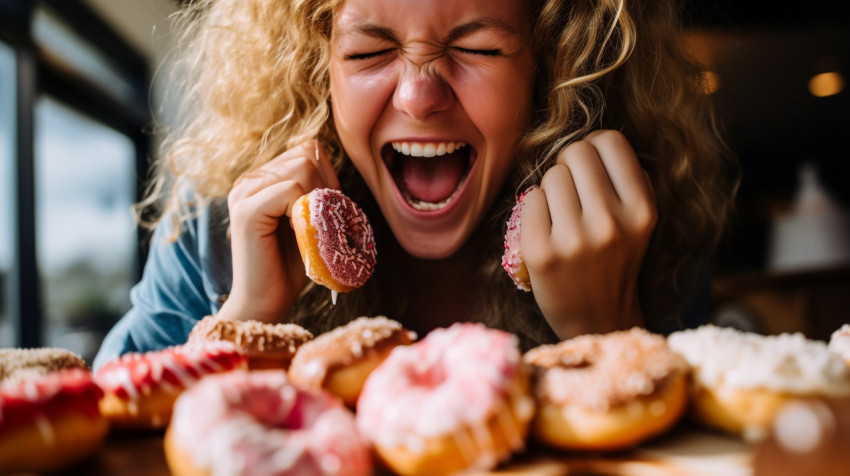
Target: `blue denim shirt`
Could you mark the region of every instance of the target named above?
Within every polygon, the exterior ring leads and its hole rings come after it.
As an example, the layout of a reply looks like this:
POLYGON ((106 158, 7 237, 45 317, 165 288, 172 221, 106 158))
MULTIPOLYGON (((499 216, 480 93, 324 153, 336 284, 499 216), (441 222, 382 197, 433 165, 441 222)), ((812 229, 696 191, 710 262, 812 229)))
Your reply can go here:
POLYGON ((203 317, 217 312, 230 290, 232 281, 231 247, 227 237, 228 217, 226 201, 219 200, 199 209, 192 218, 180 224, 181 229, 175 241, 170 240, 174 230, 172 222, 167 216, 157 226, 152 237, 149 253, 140 282, 134 286, 131 292, 132 307, 110 331, 104 340, 93 364, 95 370, 108 361, 128 352, 144 352, 184 343, 194 324, 203 317))

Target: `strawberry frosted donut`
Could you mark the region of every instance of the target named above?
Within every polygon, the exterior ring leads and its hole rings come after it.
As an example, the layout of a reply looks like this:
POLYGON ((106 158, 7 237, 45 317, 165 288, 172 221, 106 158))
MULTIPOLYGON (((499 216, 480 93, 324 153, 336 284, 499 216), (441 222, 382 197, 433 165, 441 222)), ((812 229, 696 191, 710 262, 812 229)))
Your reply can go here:
POLYGON ((523 199, 531 189, 528 189, 520 195, 508 221, 504 244, 505 250, 502 259, 502 266, 520 290, 531 291, 531 285, 530 278, 527 267, 523 259, 520 248, 521 214, 523 206, 523 199))
POLYGON ((180 393, 206 375, 247 368, 247 359, 230 341, 199 344, 187 344, 153 352, 127 354, 106 364, 97 371, 94 377, 96 382, 104 391, 105 395, 100 404, 100 410, 115 426, 127 428, 144 429, 164 428, 169 422, 174 402, 180 393))
POLYGON ((304 388, 322 389, 341 398, 347 406, 354 408, 362 388, 368 376, 387 356, 397 345, 408 345, 417 338, 415 332, 403 328, 400 323, 382 316, 375 317, 361 317, 320 336, 301 347, 293 360, 289 373, 292 382, 304 388))
POLYGON ((5 380, 0 386, 0 474, 9 471, 52 471, 64 468, 82 460, 100 446, 108 432, 108 422, 98 411, 98 402, 103 393, 93 382, 88 370, 74 368, 41 373, 31 373, 21 378, 5 380))
POLYGON ((197 342, 212 342, 225 341, 232 342, 240 352, 248 356, 248 365, 251 370, 272 369, 288 369, 292 359, 299 347, 306 342, 313 338, 313 334, 302 327, 295 324, 269 324, 251 320, 246 321, 224 320, 211 316, 207 316, 198 322, 191 331, 188 339, 190 343, 197 342))
POLYGON ((327 188, 314 190, 298 199, 293 206, 291 220, 308 277, 317 283, 332 289, 334 300, 337 292, 348 292, 360 287, 372 276, 376 263, 376 252, 372 228, 366 216, 356 204, 339 191, 327 188))
POLYGON ((808 397, 834 399, 850 397, 850 369, 838 354, 830 351, 825 343, 806 339, 802 334, 783 334, 772 336, 743 332, 734 329, 707 325, 696 329, 681 331, 671 334, 668 339, 671 347, 685 358, 693 369, 693 395, 691 413, 695 420, 710 427, 740 435, 749 440, 759 440, 763 438, 780 409, 791 400, 808 397))
POLYGON ((845 362, 850 366, 850 324, 844 324, 841 328, 837 330, 832 334, 828 345, 829 349, 841 355, 845 362))
POLYGON ((447 474, 467 469, 489 469, 506 459, 515 451, 524 447, 529 422, 534 414, 534 404, 528 392, 528 374, 522 361, 517 338, 511 334, 498 330, 489 329, 480 324, 459 323, 447 328, 435 330, 413 345, 396 347, 386 360, 370 374, 358 401, 356 414, 358 429, 369 438, 381 459, 394 471, 401 474, 447 474))
POLYGON ((336 399, 324 393, 300 389, 291 384, 283 373, 269 370, 253 372, 237 371, 206 378, 180 396, 175 405, 174 414, 165 436, 165 455, 173 476, 239 475, 298 476, 323 475, 355 476, 372 474, 371 454, 367 443, 358 435, 352 413, 336 399))
POLYGON ((532 427, 533 436, 548 445, 564 449, 606 451, 625 449, 667 430, 679 420, 687 405, 687 363, 669 348, 664 337, 650 333, 639 328, 601 335, 584 335, 557 344, 540 346, 527 352, 523 359, 534 368, 534 393, 539 408, 532 427))

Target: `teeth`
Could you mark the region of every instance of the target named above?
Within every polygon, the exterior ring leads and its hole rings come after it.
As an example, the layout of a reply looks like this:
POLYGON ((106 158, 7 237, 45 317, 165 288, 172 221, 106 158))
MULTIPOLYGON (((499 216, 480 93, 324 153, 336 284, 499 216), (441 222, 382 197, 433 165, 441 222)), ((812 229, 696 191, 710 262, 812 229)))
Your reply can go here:
POLYGON ((413 142, 393 142, 392 146, 395 151, 402 154, 417 157, 433 157, 442 156, 455 151, 467 145, 465 142, 429 142, 425 143, 413 142))
POLYGON ((421 211, 434 211, 442 209, 450 203, 458 193, 459 189, 453 192, 450 196, 438 203, 424 202, 413 197, 406 191, 401 191, 406 201, 415 209, 421 211))

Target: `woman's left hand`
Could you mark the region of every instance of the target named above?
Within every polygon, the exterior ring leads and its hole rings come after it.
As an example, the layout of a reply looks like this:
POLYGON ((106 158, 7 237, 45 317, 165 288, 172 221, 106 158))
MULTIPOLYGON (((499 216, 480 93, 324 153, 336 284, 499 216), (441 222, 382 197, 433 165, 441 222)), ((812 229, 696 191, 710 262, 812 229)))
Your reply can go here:
POLYGON ((583 140, 571 144, 559 153, 556 164, 546 172, 539 187, 530 191, 524 198, 521 220, 521 250, 530 274, 535 299, 552 329, 562 339, 585 333, 602 333, 644 324, 638 299, 637 280, 642 261, 657 220, 657 212, 650 182, 628 140, 620 132, 609 130, 593 131, 583 140))

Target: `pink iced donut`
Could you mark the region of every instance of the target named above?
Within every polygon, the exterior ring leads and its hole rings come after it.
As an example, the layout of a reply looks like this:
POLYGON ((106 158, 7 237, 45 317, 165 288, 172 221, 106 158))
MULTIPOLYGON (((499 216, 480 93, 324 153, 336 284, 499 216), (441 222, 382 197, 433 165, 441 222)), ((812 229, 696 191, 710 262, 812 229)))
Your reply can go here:
POLYGON ((179 394, 205 376, 214 373, 247 368, 248 359, 230 342, 207 342, 186 344, 152 352, 127 354, 106 364, 97 371, 93 378, 106 394, 100 403, 100 410, 114 425, 127 428, 164 428, 168 424, 174 402, 179 394))
POLYGON ((251 372, 239 371, 208 377, 180 396, 175 405, 174 416, 165 434, 165 454, 171 473, 176 476, 195 476, 215 474, 240 475, 372 475, 371 453, 367 444, 357 433, 353 414, 336 399, 324 393, 300 389, 291 384, 284 373, 272 370, 251 372))
POLYGON ((359 431, 370 439, 379 456, 395 472, 402 474, 448 474, 471 468, 480 469, 492 468, 523 447, 529 424, 534 412, 534 404, 529 394, 528 372, 522 361, 517 338, 511 334, 473 323, 459 323, 448 327, 434 330, 418 343, 396 347, 385 361, 369 375, 358 401, 356 416, 359 431))
POLYGON ((60 470, 80 461, 92 453, 101 445, 108 431, 108 422, 98 411, 98 402, 103 393, 93 382, 87 369, 73 368, 55 371, 33 372, 0 383, 0 473, 24 471, 41 472, 60 470))
POLYGON ((523 205, 523 200, 526 195, 531 189, 528 189, 519 196, 507 224, 507 228, 504 243, 505 250, 502 259, 502 266, 520 290, 532 291, 529 273, 521 253, 520 248, 521 213, 523 205))
POLYGON ((291 220, 308 277, 336 292, 348 292, 361 286, 372 276, 376 263, 376 252, 372 228, 366 216, 354 202, 338 190, 326 188, 316 189, 301 197, 294 203, 291 215, 291 220))

